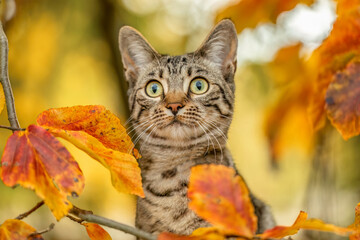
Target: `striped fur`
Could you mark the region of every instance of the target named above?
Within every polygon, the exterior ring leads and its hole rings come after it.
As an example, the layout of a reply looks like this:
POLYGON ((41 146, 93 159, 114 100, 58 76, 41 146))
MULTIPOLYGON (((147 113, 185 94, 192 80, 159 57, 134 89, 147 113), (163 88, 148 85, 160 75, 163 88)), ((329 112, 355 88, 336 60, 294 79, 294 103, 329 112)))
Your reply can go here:
MULTIPOLYGON (((187 208, 188 199, 186 195, 188 186, 188 181, 191 167, 200 164, 221 164, 235 168, 231 155, 226 146, 228 129, 232 119, 234 106, 234 76, 236 68, 236 60, 237 38, 235 29, 231 21, 223 20, 213 29, 207 38, 197 51, 179 56, 159 55, 136 30, 129 27, 124 27, 120 30, 119 41, 126 78, 129 83, 128 93, 132 127, 129 131, 135 133, 134 142, 138 144, 143 158, 139 161, 142 173, 145 198, 139 198, 137 204, 136 226, 153 234, 165 231, 181 234, 190 234, 194 229, 210 225, 187 208), (189 91, 190 81, 198 77, 206 79, 209 84, 209 89, 203 94, 197 95, 189 91), (146 84, 152 80, 160 82, 164 90, 161 96, 154 98, 149 97, 145 91, 146 84), (178 103, 183 106, 176 115, 167 107, 172 103, 178 103)), ((275 224, 270 211, 264 203, 252 196, 253 201, 259 220, 259 233, 275 224)))

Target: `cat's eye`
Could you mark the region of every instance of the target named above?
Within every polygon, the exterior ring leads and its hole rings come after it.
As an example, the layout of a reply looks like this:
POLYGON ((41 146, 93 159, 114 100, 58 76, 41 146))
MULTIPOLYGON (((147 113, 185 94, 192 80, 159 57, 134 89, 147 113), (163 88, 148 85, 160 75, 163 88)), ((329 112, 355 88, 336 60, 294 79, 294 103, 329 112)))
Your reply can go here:
POLYGON ((197 95, 203 94, 208 90, 209 86, 208 82, 205 79, 201 78, 196 78, 192 80, 190 84, 190 91, 195 94, 199 94, 197 95))
POLYGON ((160 82, 153 80, 146 85, 145 91, 146 89, 146 94, 151 97, 156 98, 154 97, 159 97, 163 92, 163 88, 160 82))

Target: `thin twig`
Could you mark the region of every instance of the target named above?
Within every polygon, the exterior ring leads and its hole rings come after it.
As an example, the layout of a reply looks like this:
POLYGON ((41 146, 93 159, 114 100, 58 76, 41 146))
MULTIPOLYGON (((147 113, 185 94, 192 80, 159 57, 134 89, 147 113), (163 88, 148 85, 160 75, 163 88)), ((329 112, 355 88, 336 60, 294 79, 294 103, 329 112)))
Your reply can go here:
POLYGON ((17 117, 15 109, 14 99, 12 90, 8 74, 8 41, 3 29, 2 23, 0 21, 0 81, 2 85, 4 92, 6 102, 8 117, 9 122, 12 128, 19 129, 20 129, 20 126, 17 117))
POLYGON ((0 128, 6 129, 14 131, 24 131, 27 129, 21 128, 15 128, 10 126, 0 125, 0 128))
POLYGON ((131 226, 117 222, 113 220, 109 219, 89 213, 85 213, 82 211, 78 211, 78 209, 73 209, 72 208, 71 213, 72 214, 79 218, 88 222, 96 223, 105 226, 119 230, 124 231, 122 232, 128 233, 143 239, 148 240, 156 240, 157 236, 151 234, 131 226))
POLYGON ((42 202, 37 203, 33 208, 26 212, 21 214, 14 219, 16 219, 21 220, 26 217, 28 216, 39 208, 44 204, 44 201, 40 201, 42 202))
POLYGON ((48 232, 52 230, 55 226, 55 224, 53 223, 51 223, 48 228, 47 228, 43 230, 37 231, 33 233, 32 233, 27 237, 30 238, 34 236, 43 234, 48 232))

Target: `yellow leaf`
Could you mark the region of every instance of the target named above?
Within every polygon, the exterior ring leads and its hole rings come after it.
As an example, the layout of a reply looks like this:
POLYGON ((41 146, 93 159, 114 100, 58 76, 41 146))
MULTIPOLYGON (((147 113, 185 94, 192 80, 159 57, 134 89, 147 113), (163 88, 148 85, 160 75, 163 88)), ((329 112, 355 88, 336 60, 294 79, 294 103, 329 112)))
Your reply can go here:
POLYGON ((24 222, 20 220, 14 219, 9 219, 4 222, 4 223, 0 225, 0 240, 43 240, 43 238, 38 234, 33 235, 30 237, 28 236, 36 232, 36 230, 31 226, 24 222))

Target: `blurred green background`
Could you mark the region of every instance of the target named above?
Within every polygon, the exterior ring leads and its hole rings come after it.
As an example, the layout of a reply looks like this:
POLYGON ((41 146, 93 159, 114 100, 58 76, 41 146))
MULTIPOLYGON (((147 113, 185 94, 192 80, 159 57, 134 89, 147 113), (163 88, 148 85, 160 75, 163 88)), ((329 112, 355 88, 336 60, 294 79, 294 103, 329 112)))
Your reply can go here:
MULTIPOLYGON (((14 17, 5 23, 5 29, 9 42, 9 73, 14 93, 17 112, 22 128, 34 122, 38 114, 49 108, 79 105, 103 105, 118 115, 124 124, 128 116, 126 89, 117 41, 118 30, 124 25, 129 25, 139 30, 159 52, 175 55, 195 50, 213 26, 217 15, 239 1, 225 0, 65 0, 60 1, 42 0, 18 0, 14 17)), ((345 142, 333 128, 326 128, 315 141, 308 130, 301 128, 306 118, 295 110, 288 117, 285 141, 279 155, 274 158, 264 128, 264 122, 271 107, 280 97, 282 84, 269 73, 276 65, 267 64, 273 59, 280 48, 302 42, 300 54, 305 57, 328 35, 335 17, 335 4, 329 0, 318 0, 310 6, 300 5, 293 10, 280 15, 276 24, 268 23, 258 25, 256 29, 245 29, 239 35, 238 68, 236 79, 236 105, 234 118, 229 135, 229 146, 239 169, 254 193, 271 205, 278 223, 284 225, 292 224, 300 210, 306 210, 310 217, 319 218, 335 224, 346 226, 353 222, 354 208, 360 200, 360 171, 358 165, 360 139, 357 137, 345 142)), ((78 207, 91 210, 96 214, 128 224, 133 225, 135 213, 135 197, 116 192, 111 185, 108 171, 87 156, 70 145, 66 144, 80 164, 86 179, 85 191, 79 198, 71 200, 78 207)), ((26 211, 40 201, 32 191, 18 187, 14 189, 6 187, 0 182, 0 222, 26 211)), ((80 225, 64 217, 51 232, 44 234, 44 239, 88 239, 85 229, 80 225)), ((52 222, 57 222, 45 205, 40 210, 24 220, 39 230, 46 228, 52 222)), ((136 239, 132 236, 106 228, 114 239, 136 239)), ((12 133, 7 130, 0 130, 0 149, 4 148, 7 137, 12 133)), ((293 239, 331 239, 331 236, 308 235, 304 234, 293 239)), ((0 124, 8 125, 6 113, 2 112, 0 124)), ((277 76, 281 79, 281 69, 277 76)))

